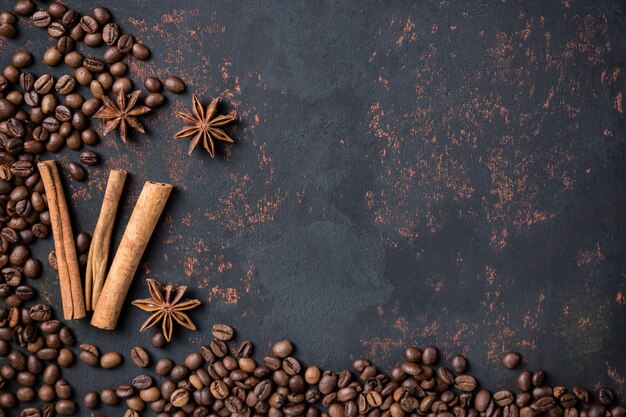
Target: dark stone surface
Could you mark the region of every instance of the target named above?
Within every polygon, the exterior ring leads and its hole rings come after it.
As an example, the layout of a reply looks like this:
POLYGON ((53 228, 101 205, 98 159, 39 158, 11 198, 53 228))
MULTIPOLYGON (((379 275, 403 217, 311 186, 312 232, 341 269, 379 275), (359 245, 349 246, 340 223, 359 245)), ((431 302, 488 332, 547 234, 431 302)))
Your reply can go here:
MULTIPOLYGON (((510 349, 523 353, 529 369, 546 368, 553 384, 609 385, 623 396, 626 371, 626 233, 626 155, 623 107, 626 7, 624 1, 547 1, 314 2, 107 1, 120 25, 152 48, 152 59, 146 63, 130 61, 137 86, 144 76, 178 74, 187 81, 188 91, 182 96, 168 95, 169 104, 145 118, 148 134, 135 136, 126 147, 112 134, 97 147, 107 163, 90 171, 87 183, 68 183, 76 229, 93 230, 109 168, 125 167, 131 177, 115 236, 118 241, 144 180, 171 182, 176 188, 136 278, 129 299, 147 296, 142 277, 188 285, 204 305, 191 314, 200 331, 180 331, 165 352, 176 359, 210 339, 209 328, 216 321, 230 323, 262 353, 275 338, 292 338, 302 359, 335 369, 349 366, 351 355, 367 355, 386 370, 395 364, 402 346, 436 344, 448 357, 463 351, 485 387, 513 386, 514 374, 498 365, 502 353, 510 349), (221 112, 236 111, 242 120, 232 132, 238 143, 226 149, 220 145, 215 160, 198 150, 188 159, 186 140, 171 139, 182 124, 172 113, 189 108, 193 92, 206 103, 221 95, 221 112)), ((136 333, 146 315, 128 304, 116 333, 98 331, 84 322, 71 323, 80 339, 127 354, 134 344, 148 346, 150 334, 136 333)), ((26 42, 40 54, 48 44, 46 33, 21 22, 21 36, 14 41, 0 40, 1 62, 6 65, 13 50, 26 42)), ((98 387, 123 382, 136 372, 129 360, 120 371, 97 371, 98 387)), ((45 297, 59 306, 56 278, 49 270, 38 285, 45 297)), ((94 373, 74 366, 70 377, 83 382, 94 373)), ((37 247, 42 259, 53 244, 50 239, 37 247)), ((84 14, 91 2, 68 2, 84 14)), ((66 149, 59 160, 77 160, 78 154, 66 149)))

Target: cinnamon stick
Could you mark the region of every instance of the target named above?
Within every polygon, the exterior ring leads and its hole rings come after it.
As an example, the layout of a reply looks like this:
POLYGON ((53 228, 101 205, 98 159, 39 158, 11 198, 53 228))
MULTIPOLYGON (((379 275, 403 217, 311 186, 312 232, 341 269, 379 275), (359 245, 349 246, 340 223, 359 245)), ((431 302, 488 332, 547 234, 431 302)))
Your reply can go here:
POLYGON ((127 174, 126 170, 118 169, 110 170, 110 172, 100 213, 92 238, 86 267, 85 290, 85 298, 86 308, 89 312, 96 306, 105 280, 110 248, 112 234, 115 222, 116 215, 127 174))
POLYGON ((38 163, 38 168, 45 190, 50 216, 57 262, 64 318, 69 319, 83 318, 86 314, 82 287, 74 238, 66 202, 60 177, 55 161, 47 160, 38 163))
POLYGON ((115 328, 129 288, 148 242, 164 207, 172 189, 171 185, 162 183, 146 182, 136 204, 112 263, 103 288, 97 303, 91 323, 95 327, 110 330, 115 328))

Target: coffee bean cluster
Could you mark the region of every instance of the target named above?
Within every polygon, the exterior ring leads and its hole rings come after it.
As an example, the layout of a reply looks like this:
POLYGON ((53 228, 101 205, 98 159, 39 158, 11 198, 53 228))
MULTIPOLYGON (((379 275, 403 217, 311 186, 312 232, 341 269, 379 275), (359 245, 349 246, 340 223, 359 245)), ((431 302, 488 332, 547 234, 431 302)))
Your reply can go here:
POLYGON ((17 22, 17 17, 12 13, 8 11, 3 11, 5 12, 0 13, 0 37, 11 38, 15 37, 17 33, 16 27, 15 26, 17 22))
POLYGON ((80 350, 79 357, 82 362, 91 367, 100 367, 104 369, 112 369, 117 367, 122 363, 123 359, 122 355, 117 352, 108 352, 102 355, 101 355, 97 346, 89 343, 84 343, 79 346, 80 350))
MULTIPOLYGON (((517 392, 506 390, 492 392, 480 388, 476 379, 467 373, 468 361, 463 355, 453 356, 449 366, 440 363, 438 350, 431 346, 424 348, 408 347, 401 362, 388 373, 381 372, 366 358, 356 358, 351 369, 340 372, 324 371, 314 365, 304 366, 294 354, 294 345, 288 340, 278 340, 259 364, 253 357, 253 344, 247 340, 237 344, 232 343, 235 332, 230 325, 216 324, 212 329, 213 341, 198 351, 188 354, 180 365, 166 357, 157 360, 153 366, 154 374, 141 373, 126 384, 87 393, 84 398, 85 407, 96 410, 101 404, 122 405, 126 408, 125 417, 136 417, 144 413, 154 414, 158 417, 299 417, 536 417, 540 415, 551 417, 626 417, 624 406, 616 404, 614 392, 600 387, 595 398, 584 388, 576 387, 569 390, 564 387, 547 385, 544 371, 521 371, 516 380, 517 392)), ((149 356, 142 347, 136 347, 130 352, 134 363, 143 368, 149 365, 149 356)), ((503 357, 503 364, 511 369, 517 367, 522 360, 517 353, 511 352, 503 357)))
POLYGON ((54 317, 52 308, 46 304, 35 304, 30 306, 0 307, 0 357, 4 358, 0 367, 0 417, 21 415, 19 417, 51 417, 57 415, 74 415, 78 408, 76 403, 72 400, 73 390, 69 383, 62 376, 62 369, 70 366, 76 361, 71 347, 75 345, 75 339, 70 329, 54 317), (40 409, 27 405, 35 402, 46 404, 40 409))

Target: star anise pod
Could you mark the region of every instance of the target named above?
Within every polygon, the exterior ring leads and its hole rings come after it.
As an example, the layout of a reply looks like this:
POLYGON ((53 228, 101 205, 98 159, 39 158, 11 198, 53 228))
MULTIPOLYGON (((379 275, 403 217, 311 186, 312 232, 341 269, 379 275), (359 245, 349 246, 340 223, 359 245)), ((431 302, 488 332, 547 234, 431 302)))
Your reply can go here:
POLYGON ((137 307, 152 314, 143 324, 140 330, 141 332, 161 322, 162 324, 162 331, 167 341, 171 340, 174 321, 187 328, 192 330, 196 330, 194 323, 184 312, 198 306, 202 303, 196 299, 191 300, 182 298, 187 288, 186 286, 174 287, 171 283, 164 287, 158 282, 151 279, 146 279, 151 297, 151 298, 135 300, 132 304, 137 307))
POLYGON ((108 135, 114 129, 119 128, 120 137, 125 144, 127 140, 127 125, 140 132, 145 133, 143 126, 137 117, 150 111, 151 109, 145 106, 137 105, 138 100, 141 94, 140 89, 127 96, 122 91, 118 92, 116 101, 103 95, 102 99, 104 104, 93 117, 106 120, 104 135, 108 135))
POLYGON ((215 154, 215 146, 214 139, 230 143, 234 142, 220 127, 236 120, 235 116, 229 115, 219 115, 214 118, 219 98, 214 99, 210 104, 205 111, 197 96, 193 94, 193 114, 186 112, 176 112, 176 116, 182 119, 189 124, 176 134, 175 138, 179 138, 192 137, 188 150, 188 155, 191 155, 201 140, 204 147, 213 158, 215 154))

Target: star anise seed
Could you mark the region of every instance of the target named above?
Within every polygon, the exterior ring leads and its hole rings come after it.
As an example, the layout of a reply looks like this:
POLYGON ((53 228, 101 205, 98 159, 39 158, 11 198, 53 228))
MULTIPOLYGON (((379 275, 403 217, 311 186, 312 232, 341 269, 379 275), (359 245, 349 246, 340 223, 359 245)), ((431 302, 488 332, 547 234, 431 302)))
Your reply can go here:
POLYGON ((215 145, 214 140, 218 140, 230 143, 235 142, 224 131, 221 127, 236 120, 235 116, 231 115, 219 115, 214 117, 219 100, 219 98, 214 99, 210 104, 205 111, 195 93, 192 100, 193 102, 193 114, 186 112, 176 112, 176 116, 182 119, 189 124, 176 134, 175 138, 179 138, 192 137, 188 150, 188 155, 191 155, 200 142, 202 141, 203 146, 213 158, 215 154, 215 145))
POLYGON ((158 282, 152 279, 146 279, 151 297, 151 298, 135 300, 132 304, 141 309, 152 314, 143 324, 140 330, 141 332, 161 322, 163 334, 168 343, 171 339, 174 321, 187 328, 192 330, 196 330, 194 323, 184 312, 198 306, 202 303, 196 299, 182 299, 187 287, 183 286, 175 287, 170 283, 164 287, 158 282))
POLYGON ((114 129, 118 128, 122 140, 125 144, 127 140, 127 125, 140 132, 145 133, 143 126, 137 117, 150 111, 151 109, 145 106, 137 105, 138 100, 141 94, 141 90, 137 90, 126 97, 123 91, 118 92, 117 98, 114 102, 110 97, 103 96, 102 99, 104 104, 93 117, 106 120, 104 135, 108 135, 114 129))

